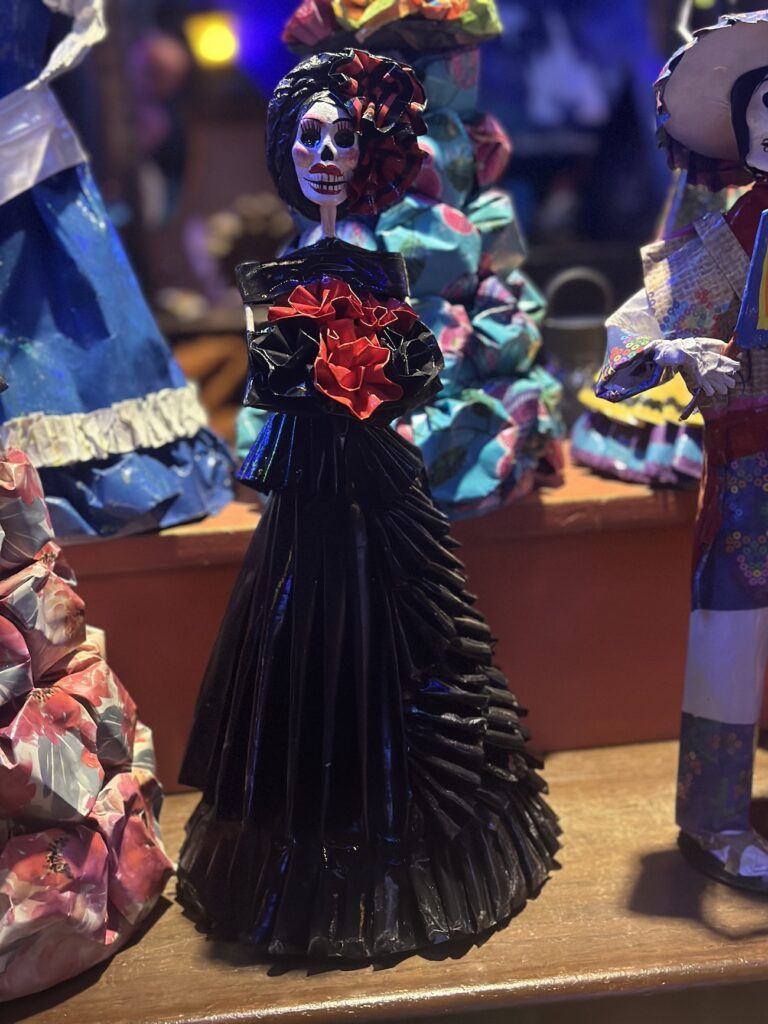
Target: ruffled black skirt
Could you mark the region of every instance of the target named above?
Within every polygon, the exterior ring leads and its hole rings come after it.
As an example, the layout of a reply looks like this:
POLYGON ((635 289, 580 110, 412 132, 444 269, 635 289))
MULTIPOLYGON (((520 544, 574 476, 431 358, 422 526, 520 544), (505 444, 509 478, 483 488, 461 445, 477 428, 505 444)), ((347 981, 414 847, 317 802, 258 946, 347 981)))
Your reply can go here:
POLYGON ((453 553, 447 521, 427 496, 420 455, 389 428, 332 416, 300 417, 276 414, 251 455, 250 474, 256 486, 273 492, 243 565, 204 679, 181 779, 203 790, 203 799, 190 821, 179 864, 179 898, 207 932, 250 942, 268 954, 366 959, 413 951, 452 939, 471 938, 505 922, 538 892, 554 863, 558 830, 520 720, 524 712, 492 662, 492 636, 466 588, 463 566, 453 553))

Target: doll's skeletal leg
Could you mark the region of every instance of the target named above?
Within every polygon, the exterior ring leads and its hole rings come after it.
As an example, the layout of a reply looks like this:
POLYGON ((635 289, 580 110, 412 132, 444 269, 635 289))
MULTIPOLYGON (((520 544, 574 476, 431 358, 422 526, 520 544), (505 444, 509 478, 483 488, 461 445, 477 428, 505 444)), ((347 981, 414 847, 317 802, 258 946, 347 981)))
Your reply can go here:
POLYGON ((677 805, 677 821, 690 844, 714 860, 718 876, 738 884, 768 886, 768 844, 751 829, 749 818, 755 743, 768 653, 768 608, 738 611, 697 610, 691 615, 681 731, 677 805))

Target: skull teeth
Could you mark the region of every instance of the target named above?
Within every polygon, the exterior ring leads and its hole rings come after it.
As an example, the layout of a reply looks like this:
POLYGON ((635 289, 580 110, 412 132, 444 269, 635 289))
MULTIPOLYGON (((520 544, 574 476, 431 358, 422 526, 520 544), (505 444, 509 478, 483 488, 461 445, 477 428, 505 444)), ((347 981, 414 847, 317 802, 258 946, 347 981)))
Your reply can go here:
POLYGON ((323 174, 316 176, 308 176, 306 179, 311 186, 318 192, 325 194, 337 194, 341 192, 344 186, 344 181, 339 176, 323 174))

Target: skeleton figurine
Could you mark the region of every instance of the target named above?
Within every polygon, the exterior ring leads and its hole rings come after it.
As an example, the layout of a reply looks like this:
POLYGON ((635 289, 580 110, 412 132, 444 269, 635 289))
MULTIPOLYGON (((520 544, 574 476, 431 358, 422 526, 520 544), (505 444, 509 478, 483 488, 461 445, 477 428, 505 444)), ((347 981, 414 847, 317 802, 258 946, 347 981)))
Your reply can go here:
POLYGON ((237 274, 247 313, 250 375, 247 403, 272 412, 239 473, 241 480, 270 496, 227 610, 205 675, 181 779, 204 790, 179 858, 179 899, 210 933, 239 938, 272 955, 369 960, 431 947, 450 939, 468 940, 505 923, 539 890, 553 864, 558 828, 527 746, 518 703, 493 663, 490 630, 473 606, 445 519, 424 488, 420 454, 389 426, 393 417, 435 393, 442 361, 436 340, 406 301, 407 281, 401 255, 368 251, 334 237, 337 213, 373 213, 397 201, 420 169, 423 89, 410 68, 359 50, 313 56, 296 67, 277 87, 268 115, 268 162, 283 199, 322 225, 323 238, 268 264, 241 264, 237 274), (267 322, 256 329, 250 308, 267 304, 267 322))
POLYGON ((673 56, 656 84, 660 124, 674 164, 687 169, 690 182, 718 189, 730 184, 755 183, 727 214, 707 213, 685 230, 648 247, 643 253, 645 288, 608 319, 608 354, 596 389, 600 396, 616 402, 682 374, 705 420, 705 476, 696 532, 687 662, 684 687, 677 806, 681 850, 699 869, 738 887, 768 891, 768 844, 749 823, 753 765, 768 647, 768 348, 732 342, 759 220, 768 203, 768 11, 725 17, 673 56))

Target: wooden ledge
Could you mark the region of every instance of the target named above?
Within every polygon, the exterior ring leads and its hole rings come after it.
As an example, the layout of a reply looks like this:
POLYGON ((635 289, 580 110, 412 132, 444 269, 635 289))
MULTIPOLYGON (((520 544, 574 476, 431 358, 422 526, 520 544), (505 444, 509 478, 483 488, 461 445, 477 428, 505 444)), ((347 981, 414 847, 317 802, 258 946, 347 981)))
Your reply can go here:
MULTIPOLYGON (((674 526, 693 522, 697 498, 694 492, 653 488, 599 477, 583 467, 568 465, 564 486, 557 488, 542 488, 513 505, 478 518, 463 520, 453 527, 460 541, 476 544, 492 544, 507 540, 540 537, 552 533, 563 535, 674 526)), ((78 577, 214 565, 239 564, 260 516, 258 502, 235 501, 217 514, 204 520, 160 532, 102 542, 73 542, 64 545, 78 577)))
POLYGON ((260 517, 259 504, 234 501, 217 514, 198 521, 158 532, 104 541, 63 542, 67 559, 72 565, 78 578, 178 569, 223 565, 239 565, 260 517))
MULTIPOLYGON (((168 889, 168 901, 138 943, 118 954, 111 964, 51 991, 0 1007, 3 1024, 172 1024, 232 1024, 366 1021, 481 1020, 536 1024, 564 1022, 691 1020, 684 1008, 704 1005, 697 1022, 716 1020, 705 1008, 744 1008, 747 997, 754 1000, 742 1020, 764 1020, 768 970, 766 901, 711 882, 690 869, 677 852, 672 814, 677 745, 659 743, 555 754, 546 765, 553 803, 564 826, 563 866, 521 916, 460 959, 428 960, 415 956, 385 970, 285 970, 250 962, 244 946, 207 942, 181 914, 168 889), (641 1004, 639 1014, 597 1015, 607 995, 615 997, 614 1007, 641 1004), (655 1013, 656 999, 677 992, 676 1018, 655 1013)), ((171 852, 178 850, 182 824, 194 806, 193 795, 168 798, 162 822, 171 852)), ((758 753, 758 770, 768 783, 768 754, 758 753)))
POLYGON ((564 485, 555 488, 543 487, 515 504, 482 517, 461 521, 455 528, 461 539, 475 543, 496 543, 500 540, 541 537, 550 534, 566 535, 673 526, 691 523, 695 516, 697 497, 696 491, 665 488, 655 488, 598 476, 586 468, 568 463, 566 467, 564 485))

